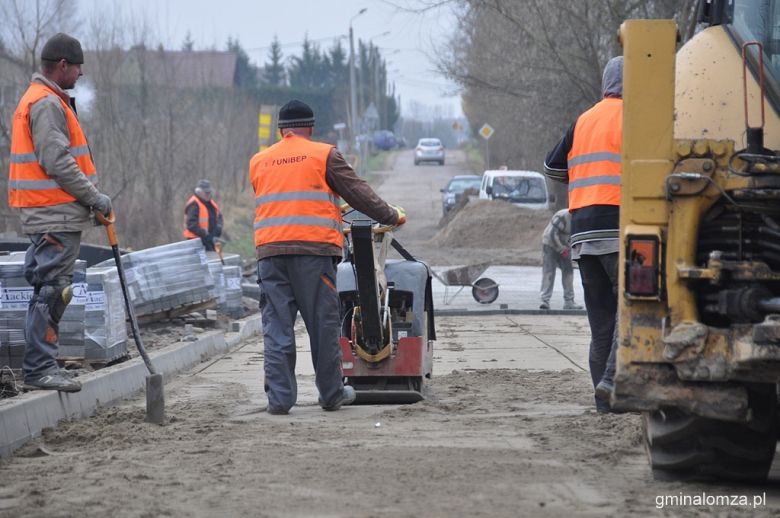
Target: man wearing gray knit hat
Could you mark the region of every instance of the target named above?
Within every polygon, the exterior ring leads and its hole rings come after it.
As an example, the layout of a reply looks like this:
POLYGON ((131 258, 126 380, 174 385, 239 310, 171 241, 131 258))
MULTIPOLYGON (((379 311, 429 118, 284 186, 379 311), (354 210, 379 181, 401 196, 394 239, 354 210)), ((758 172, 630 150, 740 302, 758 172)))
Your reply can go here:
POLYGON ((43 46, 41 54, 41 72, 33 74, 31 82, 16 108, 12 125, 9 183, 9 205, 17 209, 21 219, 22 230, 32 240, 25 257, 25 278, 35 291, 29 303, 25 327, 24 381, 27 388, 74 392, 80 390, 81 385, 60 369, 57 364, 59 323, 72 297, 71 283, 80 247, 81 232, 94 224, 93 212, 99 212, 107 216, 112 210, 110 198, 97 189, 97 173, 88 142, 77 116, 75 101, 66 91, 72 89, 81 75, 84 56, 79 40, 61 32, 51 37, 43 46))
POLYGON ((278 120, 282 140, 255 155, 250 161, 249 176, 256 195, 255 229, 258 281, 262 289, 261 304, 263 319, 265 389, 268 399, 268 413, 286 415, 297 400, 297 388, 294 371, 296 360, 294 324, 299 310, 309 335, 320 406, 325 410, 335 410, 355 400, 354 388, 343 384, 339 340, 339 301, 336 289, 336 265, 342 257, 343 238, 339 196, 358 211, 385 225, 399 225, 405 223, 405 215, 402 209, 387 204, 359 177, 334 146, 311 140, 315 121, 313 110, 301 100, 291 100, 280 109, 278 120))

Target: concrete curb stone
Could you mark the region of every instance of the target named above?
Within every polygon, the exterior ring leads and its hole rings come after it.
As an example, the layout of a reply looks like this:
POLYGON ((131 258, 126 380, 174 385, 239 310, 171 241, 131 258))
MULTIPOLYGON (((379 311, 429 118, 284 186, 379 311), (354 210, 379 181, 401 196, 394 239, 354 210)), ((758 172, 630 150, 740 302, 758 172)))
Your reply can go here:
MULTIPOLYGON (((44 428, 54 427, 63 419, 87 417, 93 415, 98 408, 110 406, 144 389, 147 371, 141 357, 133 360, 81 376, 82 390, 76 393, 65 393, 54 391, 33 391, 14 398, 0 400, 0 457, 6 457, 30 440, 40 435, 44 428)), ((154 365, 166 380, 177 373, 187 369, 215 355, 226 352, 243 341, 259 333, 262 327, 260 315, 253 315, 240 321, 239 331, 234 333, 215 331, 207 333, 196 341, 179 343, 149 353, 154 365)))

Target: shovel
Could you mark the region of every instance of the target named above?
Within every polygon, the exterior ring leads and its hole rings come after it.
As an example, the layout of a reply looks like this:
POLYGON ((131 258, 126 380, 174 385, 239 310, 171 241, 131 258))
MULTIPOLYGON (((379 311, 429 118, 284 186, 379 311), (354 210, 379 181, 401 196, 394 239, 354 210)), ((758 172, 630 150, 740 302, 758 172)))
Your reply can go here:
POLYGON ((148 355, 142 342, 134 308, 129 298, 126 280, 121 260, 117 238, 114 226, 116 219, 113 211, 106 217, 99 210, 94 212, 97 221, 105 226, 109 242, 111 246, 117 269, 127 312, 130 319, 133 336, 138 350, 149 372, 146 378, 146 421, 155 424, 162 424, 165 417, 164 395, 162 374, 157 372, 148 355))
POLYGON ((217 254, 220 260, 222 265, 224 265, 225 264, 223 252, 223 241, 218 239, 215 239, 214 245, 215 251, 217 254))

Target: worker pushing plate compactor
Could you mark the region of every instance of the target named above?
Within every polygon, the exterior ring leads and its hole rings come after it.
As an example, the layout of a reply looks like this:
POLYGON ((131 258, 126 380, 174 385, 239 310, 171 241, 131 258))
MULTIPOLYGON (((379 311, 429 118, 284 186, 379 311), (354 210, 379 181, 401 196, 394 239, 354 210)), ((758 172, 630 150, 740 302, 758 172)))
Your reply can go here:
POLYGON ((433 352, 432 342, 435 338, 431 289, 431 276, 427 265, 414 259, 392 236, 392 227, 381 226, 361 215, 353 217, 345 233, 350 243, 347 259, 337 267, 337 288, 341 303, 341 333, 342 365, 345 382, 356 390, 356 403, 412 403, 422 400, 424 383, 431 376, 433 352), (390 245, 398 251, 404 260, 386 260, 390 245))

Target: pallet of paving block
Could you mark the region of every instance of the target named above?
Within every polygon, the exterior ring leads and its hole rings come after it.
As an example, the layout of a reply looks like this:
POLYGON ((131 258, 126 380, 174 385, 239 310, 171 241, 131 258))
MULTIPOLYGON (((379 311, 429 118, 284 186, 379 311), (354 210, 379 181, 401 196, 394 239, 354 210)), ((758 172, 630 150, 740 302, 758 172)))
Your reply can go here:
POLYGON ((147 314, 138 317, 138 321, 139 325, 143 325, 155 322, 172 319, 190 313, 204 311, 208 309, 215 309, 217 306, 217 301, 213 299, 209 299, 197 303, 181 306, 174 308, 147 314))

